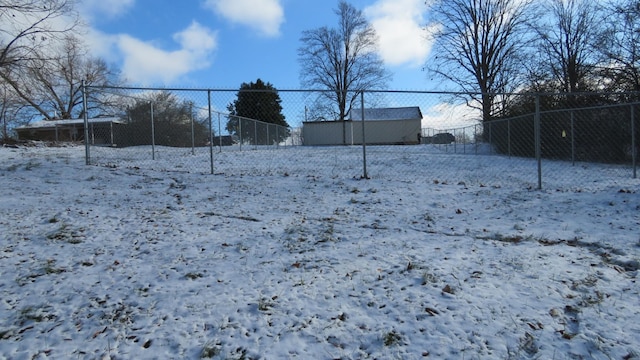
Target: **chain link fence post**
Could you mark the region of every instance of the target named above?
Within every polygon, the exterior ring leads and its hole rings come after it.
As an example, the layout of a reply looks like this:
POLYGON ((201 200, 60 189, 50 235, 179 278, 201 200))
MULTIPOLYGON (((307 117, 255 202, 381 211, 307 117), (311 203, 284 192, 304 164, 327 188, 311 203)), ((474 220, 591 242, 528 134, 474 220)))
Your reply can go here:
POLYGON ((478 134, 477 125, 474 125, 474 137, 475 151, 475 155, 478 155, 478 149, 479 145, 478 140, 478 134))
POLYGON ((191 150, 192 155, 195 155, 195 130, 193 112, 193 102, 189 102, 189 110, 191 126, 191 144, 192 152, 191 150))
POLYGON ((214 145, 212 117, 211 94, 211 90, 207 90, 208 112, 209 135, 209 142, 210 164, 210 172, 213 176, 214 172, 214 153, 213 149, 214 145))
POLYGON ((575 166, 575 111, 572 110, 570 113, 570 118, 571 148, 571 157, 572 165, 575 166))
POLYGON ((257 128, 257 121, 253 121, 254 125, 254 133, 253 138, 254 146, 254 150, 257 150, 258 146, 258 138, 257 133, 258 135, 257 128))
POLYGON ((361 107, 362 129, 362 138, 363 160, 363 179, 369 179, 367 171, 366 145, 365 130, 365 116, 364 91, 360 92, 361 98, 361 107))
POLYGON ((238 125, 239 143, 239 150, 242 151, 243 140, 242 121, 244 119, 238 118, 237 123, 238 121, 238 125))
MULTIPOLYGON (((82 81, 82 86, 83 108, 84 131, 85 143, 85 159, 86 165, 90 165, 91 162, 90 157, 90 149, 88 135, 88 111, 86 91, 86 83, 84 79, 82 81)), ((57 126, 56 128, 56 138, 57 136, 57 126)))
POLYGON ((467 152, 467 146, 469 142, 469 138, 467 136, 467 129, 465 126, 463 129, 463 153, 466 154, 467 152))
POLYGON ((540 95, 535 93, 535 104, 534 127, 534 133, 535 155, 537 163, 538 181, 538 190, 542 189, 542 172, 541 149, 541 143, 540 120, 540 95))
POLYGON ((488 133, 488 137, 489 151, 490 155, 493 155, 494 148, 493 145, 493 136, 492 132, 493 128, 493 121, 491 121, 487 124, 489 125, 488 133))
POLYGON ((507 138, 508 154, 508 158, 511 158, 512 154, 511 147, 511 127, 512 119, 508 119, 507 122, 507 138))
POLYGON ((221 115, 218 111, 217 115, 218 127, 219 146, 219 152, 222 152, 223 140, 222 136, 221 123, 221 115))
POLYGON ((150 102, 150 108, 151 134, 152 155, 152 160, 155 160, 155 135, 154 116, 154 109, 153 102, 150 102))
POLYGON ((635 108, 636 104, 632 104, 630 107, 631 135, 631 153, 633 173, 633 178, 636 179, 637 177, 637 155, 638 149, 636 136, 635 121, 635 108))

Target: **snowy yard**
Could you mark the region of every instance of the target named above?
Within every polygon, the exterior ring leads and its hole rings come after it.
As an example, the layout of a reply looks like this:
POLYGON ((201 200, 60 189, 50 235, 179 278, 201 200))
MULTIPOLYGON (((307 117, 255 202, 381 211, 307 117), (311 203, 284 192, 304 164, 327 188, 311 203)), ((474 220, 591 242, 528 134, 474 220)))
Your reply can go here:
POLYGON ((272 151, 229 152, 217 155, 216 175, 163 170, 161 155, 152 169, 133 162, 87 167, 83 147, 49 148, 0 148, 0 359, 201 359, 640 359, 640 180, 628 177, 598 184, 607 168, 590 167, 589 174, 538 190, 510 176, 483 178, 482 173, 506 158, 476 156, 472 162, 456 161, 425 176, 396 176, 441 160, 437 154, 405 159, 403 153, 385 155, 382 167, 372 158, 371 180, 358 180, 359 169, 344 164, 336 150, 300 148, 272 151), (296 162, 269 162, 282 154, 295 155, 296 162))

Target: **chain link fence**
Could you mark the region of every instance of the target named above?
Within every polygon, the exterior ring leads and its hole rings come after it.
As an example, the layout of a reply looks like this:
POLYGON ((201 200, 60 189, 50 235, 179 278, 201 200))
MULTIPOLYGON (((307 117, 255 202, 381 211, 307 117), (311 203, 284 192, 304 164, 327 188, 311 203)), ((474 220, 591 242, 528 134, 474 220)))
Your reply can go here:
MULTIPOLYGON (((402 91, 380 91, 351 94, 352 111, 345 121, 335 122, 336 116, 323 100, 327 94, 319 91, 278 90, 281 108, 288 126, 274 125, 270 119, 242 117, 231 114, 229 106, 238 97, 238 90, 217 90, 110 88, 87 87, 85 91, 104 92, 121 99, 120 121, 98 128, 88 127, 87 163, 110 166, 148 168, 165 171, 180 171, 235 175, 273 175, 326 176, 345 178, 388 178, 427 182, 470 183, 499 186, 507 183, 526 188, 561 187, 578 179, 600 186, 637 184, 637 157, 640 146, 640 131, 637 118, 639 103, 620 98, 620 94, 600 94, 569 97, 561 94, 535 95, 500 95, 498 104, 503 110, 490 121, 483 122, 480 110, 468 105, 462 94, 402 91), (408 109, 420 109, 420 119, 402 123, 404 119, 375 119, 361 109, 408 109), (317 128, 319 124, 333 133, 323 134, 317 129, 313 136, 337 137, 339 144, 333 146, 312 144, 308 129, 317 128), (381 141, 386 135, 396 137, 381 141)), ((256 91, 256 104, 261 100, 256 91)))
POLYGON ((270 151, 294 145, 290 127, 270 123, 268 119, 255 119, 233 115, 227 111, 223 111, 233 100, 233 91, 188 90, 177 89, 110 88, 87 88, 86 91, 103 92, 120 105, 117 110, 119 121, 114 122, 108 126, 94 127, 89 120, 88 130, 87 163, 111 166, 141 167, 162 170, 212 173, 217 170, 218 154, 225 152, 270 151))
MULTIPOLYGON (((594 183, 615 183, 622 179, 628 178, 637 179, 637 164, 640 147, 637 115, 640 103, 636 102, 618 104, 602 104, 597 106, 571 107, 560 109, 546 109, 539 105, 537 111, 533 109, 531 113, 515 116, 506 116, 486 122, 464 127, 434 129, 430 128, 423 129, 423 137, 431 144, 436 144, 444 153, 483 155, 507 159, 501 162, 504 174, 515 173, 524 169, 517 166, 533 162, 534 168, 525 172, 531 178, 535 173, 537 186, 542 187, 543 183, 554 186, 580 179, 589 179, 594 183)), ((550 103, 545 97, 558 97, 558 95, 529 95, 531 102, 550 103)), ((593 103, 602 102, 602 94, 598 94, 599 99, 593 99, 593 103)), ((586 104, 591 103, 586 99, 582 99, 586 104)))

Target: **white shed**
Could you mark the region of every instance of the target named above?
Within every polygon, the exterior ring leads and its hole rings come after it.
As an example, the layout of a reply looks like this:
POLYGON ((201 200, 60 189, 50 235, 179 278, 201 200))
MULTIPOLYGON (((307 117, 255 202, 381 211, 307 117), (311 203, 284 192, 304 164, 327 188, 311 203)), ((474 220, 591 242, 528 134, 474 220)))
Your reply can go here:
MULTIPOLYGON (((367 145, 393 145, 420 144, 419 135, 421 131, 422 114, 418 106, 415 107, 385 108, 374 108, 364 109, 365 140, 367 145)), ((303 122, 303 144, 308 146, 329 145, 357 145, 362 144, 362 109, 352 109, 346 121, 303 122)))

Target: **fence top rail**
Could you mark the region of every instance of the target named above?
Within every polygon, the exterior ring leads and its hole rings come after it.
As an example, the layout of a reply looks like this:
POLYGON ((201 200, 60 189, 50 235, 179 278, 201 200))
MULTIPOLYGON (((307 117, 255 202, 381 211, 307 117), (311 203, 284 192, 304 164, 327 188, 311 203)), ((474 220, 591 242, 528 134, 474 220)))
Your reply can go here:
MULTIPOLYGON (((479 96, 483 95, 500 96, 582 96, 605 95, 640 95, 640 91, 614 92, 576 92, 572 93, 560 92, 525 92, 521 93, 513 92, 491 92, 485 93, 481 92, 463 91, 427 90, 405 90, 383 89, 371 89, 361 90, 350 90, 346 92, 361 93, 404 93, 427 94, 452 95, 457 96, 479 96)), ((181 91, 220 92, 236 92, 240 91, 247 92, 296 92, 300 93, 311 92, 327 92, 331 93, 337 91, 333 89, 249 89, 227 88, 195 88, 173 87, 157 87, 129 86, 97 85, 86 85, 86 89, 115 89, 128 90, 181 91)))
MULTIPOLYGON (((264 124, 270 126, 274 126, 286 129, 291 127, 289 125, 287 126, 280 125, 263 121, 246 117, 235 115, 228 113, 215 110, 211 110, 211 114, 217 114, 229 118, 237 118, 242 120, 246 120, 253 121, 257 123, 264 124)), ((146 101, 151 104, 153 103, 157 103, 157 101, 146 99, 142 97, 136 96, 119 94, 114 92, 108 92, 110 94, 143 101, 146 101)), ((151 90, 148 88, 126 88, 122 87, 100 86, 93 86, 92 88, 105 90, 110 89, 143 90, 151 90)), ((202 106, 198 106, 192 105, 197 109, 207 110, 207 108, 202 106)), ((174 90, 164 89, 162 90, 177 91, 187 91, 185 90, 174 90)), ((198 91, 193 89, 189 91, 198 91)), ((159 89, 150 89, 152 90, 157 90, 159 89)))
MULTIPOLYGON (((171 87, 152 87, 130 86, 91 85, 86 85, 86 89, 101 89, 142 91, 146 90, 157 91, 187 91, 210 92, 249 92, 258 93, 271 92, 294 93, 307 93, 311 92, 320 93, 333 93, 337 90, 327 89, 249 89, 227 88, 193 88, 171 87)), ((385 90, 379 89, 377 90, 350 90, 346 92, 351 93, 404 93, 454 95, 460 96, 463 95, 480 95, 480 93, 477 94, 466 92, 437 91, 415 90, 393 90, 389 89, 385 90)))
MULTIPOLYGON (((466 126, 462 126, 451 128, 423 128, 425 129, 437 131, 442 132, 449 132, 454 131, 485 125, 489 125, 502 122, 515 120, 532 117, 536 114, 534 113, 530 113, 506 118, 499 118, 493 119, 484 123, 480 121, 476 124, 471 124, 466 126)), ((629 103, 615 104, 610 104, 597 106, 574 108, 567 108, 543 111, 540 112, 540 114, 550 114, 571 111, 584 111, 611 108, 631 106, 640 106, 640 102, 633 102, 629 103)))
POLYGON ((586 107, 571 108, 567 108, 550 110, 541 111, 540 114, 546 114, 562 112, 571 111, 581 111, 601 109, 618 107, 635 106, 640 105, 640 102, 628 102, 630 103, 609 104, 605 104, 586 107))
POLYGON ((212 113, 216 113, 220 115, 224 116, 228 118, 236 118, 240 120, 245 120, 254 122, 262 124, 269 126, 273 126, 281 128, 290 128, 290 126, 285 126, 277 124, 267 122, 259 120, 241 116, 229 114, 230 113, 224 113, 212 110, 212 113))
MULTIPOLYGON (((570 111, 583 111, 603 109, 610 108, 632 106, 639 106, 640 102, 629 102, 631 103, 611 104, 606 104, 594 106, 587 107, 569 108, 556 109, 550 110, 540 111, 540 114, 549 114, 565 112, 570 111)), ((499 118, 493 119, 487 122, 489 124, 499 122, 509 121, 533 116, 536 114, 534 113, 525 114, 506 118, 499 118)))

